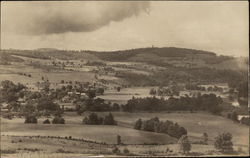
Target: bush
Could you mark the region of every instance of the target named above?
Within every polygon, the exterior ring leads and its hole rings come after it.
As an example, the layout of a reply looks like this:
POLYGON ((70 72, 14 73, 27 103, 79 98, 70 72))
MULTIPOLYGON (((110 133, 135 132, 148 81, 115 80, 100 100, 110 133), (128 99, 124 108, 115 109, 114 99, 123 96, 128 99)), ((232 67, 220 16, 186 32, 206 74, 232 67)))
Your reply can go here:
POLYGON ((117 147, 116 147, 111 151, 115 154, 120 154, 121 152, 119 148, 117 147))
POLYGON ((123 153, 125 154, 129 154, 131 152, 126 148, 124 148, 123 153))
POLYGON ((138 119, 135 124, 134 127, 134 129, 140 130, 142 125, 142 120, 140 119, 138 119))
POLYGON ((57 116, 52 120, 52 124, 65 124, 65 122, 64 118, 57 116))
POLYGON ((37 123, 37 119, 36 116, 32 115, 29 115, 25 117, 25 122, 23 123, 37 123))
POLYGON ((43 124, 50 124, 50 120, 48 119, 47 119, 43 121, 43 124))
POLYGON ((15 154, 16 152, 16 150, 6 149, 8 150, 0 150, 0 154, 15 154))
POLYGON ((84 118, 82 122, 84 123, 82 124, 96 125, 104 124, 103 123, 103 118, 99 117, 98 116, 96 113, 93 113, 89 114, 89 116, 84 118))
POLYGON ((64 149, 61 148, 57 150, 56 153, 72 153, 74 152, 64 150, 64 149))
POLYGON ((117 143, 118 145, 122 144, 121 140, 121 136, 119 135, 117 135, 117 143))
POLYGON ((217 136, 214 144, 215 148, 221 151, 221 152, 228 153, 233 152, 232 134, 230 133, 224 133, 222 134, 221 134, 217 136))
POLYGON ((207 133, 203 133, 202 139, 203 137, 203 142, 204 144, 208 144, 208 134, 207 133))
POLYGON ((106 125, 116 125, 117 124, 115 120, 114 119, 113 115, 110 113, 108 115, 104 117, 103 124, 106 125))
POLYGON ((82 122, 83 124, 96 125, 117 125, 117 123, 114 119, 113 115, 110 113, 106 116, 103 118, 104 117, 100 117, 95 113, 91 113, 88 117, 84 117, 84 118, 82 122))
POLYGON ((11 120, 14 116, 14 114, 10 113, 2 113, 3 118, 5 118, 11 120))

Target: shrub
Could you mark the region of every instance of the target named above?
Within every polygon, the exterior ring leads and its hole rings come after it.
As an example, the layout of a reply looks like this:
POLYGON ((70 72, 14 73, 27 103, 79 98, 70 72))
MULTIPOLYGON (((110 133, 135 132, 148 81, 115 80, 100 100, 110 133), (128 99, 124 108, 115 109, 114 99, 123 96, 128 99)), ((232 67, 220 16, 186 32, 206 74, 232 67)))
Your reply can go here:
POLYGON ((65 124, 65 122, 64 118, 57 116, 52 120, 52 124, 65 124))
POLYGON ((37 123, 37 119, 36 116, 32 115, 29 115, 25 117, 25 122, 23 123, 37 123))
POLYGON ((124 148, 123 153, 125 154, 129 154, 131 152, 126 148, 124 148))
POLYGON ((12 154, 16 153, 16 150, 12 150, 8 149, 6 150, 0 150, 0 154, 12 154))
POLYGON ((47 119, 43 121, 43 124, 50 124, 50 120, 48 119, 47 119))
POLYGON ((5 118, 11 120, 14 116, 14 114, 10 113, 2 113, 3 118, 5 118))
POLYGON ((115 148, 111 151, 115 154, 120 154, 121 153, 119 148, 115 146, 115 148))
POLYGON ((106 116, 103 118, 104 117, 100 117, 95 113, 91 113, 88 117, 84 117, 84 118, 82 122, 83 124, 96 125, 117 125, 117 123, 114 119, 113 115, 110 113, 106 116))
POLYGON ((134 127, 134 129, 140 130, 142 125, 142 120, 140 119, 138 119, 135 124, 134 127))
POLYGON ((61 148, 57 150, 56 153, 72 153, 74 152, 64 150, 64 149, 61 148))
POLYGON ((89 116, 84 118, 82 122, 84 123, 82 124, 96 125, 103 124, 103 120, 102 122, 103 118, 99 117, 98 116, 96 113, 91 113, 89 116))
POLYGON ((203 143, 205 144, 208 144, 208 134, 207 133, 203 133, 203 137, 202 135, 203 139, 203 143))
POLYGON ((114 119, 113 115, 110 113, 108 115, 104 117, 103 124, 106 125, 116 125, 117 124, 115 120, 114 119))
POLYGON ((215 148, 221 151, 221 152, 225 152, 225 153, 229 152, 233 152, 232 134, 230 133, 223 133, 219 135, 214 139, 216 139, 214 144, 215 148))
POLYGON ((122 143, 121 140, 121 136, 119 135, 117 135, 117 143, 118 145, 122 143))

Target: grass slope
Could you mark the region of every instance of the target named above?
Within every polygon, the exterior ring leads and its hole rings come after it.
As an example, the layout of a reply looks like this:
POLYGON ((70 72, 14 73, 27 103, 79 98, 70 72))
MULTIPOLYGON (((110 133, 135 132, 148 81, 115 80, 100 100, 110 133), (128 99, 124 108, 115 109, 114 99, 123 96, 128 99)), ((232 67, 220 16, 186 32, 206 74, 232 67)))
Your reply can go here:
MULTIPOLYGON (((120 135, 123 143, 128 144, 141 144, 148 143, 146 144, 154 143, 165 144, 172 143, 176 142, 176 139, 169 136, 165 134, 161 134, 142 131, 140 131, 129 128, 117 126, 97 125, 80 125, 74 124, 56 125, 52 124, 48 125, 42 124, 25 124, 19 121, 15 123, 12 123, 16 121, 8 121, 6 122, 3 118, 1 133, 3 134, 14 135, 27 136, 31 135, 58 136, 71 136, 77 138, 82 138, 99 142, 105 142, 108 144, 116 144, 116 138, 118 134, 120 135)), ((66 122, 67 124, 67 119, 66 122)))

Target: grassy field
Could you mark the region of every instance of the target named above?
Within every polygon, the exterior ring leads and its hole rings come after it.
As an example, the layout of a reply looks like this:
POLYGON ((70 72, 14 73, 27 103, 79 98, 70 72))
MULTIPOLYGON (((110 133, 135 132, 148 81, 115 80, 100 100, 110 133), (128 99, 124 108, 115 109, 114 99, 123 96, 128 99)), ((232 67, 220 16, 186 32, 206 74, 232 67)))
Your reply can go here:
POLYGON ((6 122, 3 118, 2 123, 2 127, 1 132, 2 134, 27 136, 31 135, 58 136, 71 136, 77 138, 83 138, 88 140, 92 140, 100 142, 104 142, 108 144, 116 144, 116 138, 118 134, 121 136, 123 143, 128 144, 134 144, 155 143, 164 144, 173 143, 177 140, 165 134, 152 133, 150 132, 140 131, 129 128, 118 126, 96 125, 89 125, 71 124, 67 124, 67 119, 65 125, 58 125, 50 124, 52 125, 36 124, 24 124, 23 119, 7 121, 6 122))
POLYGON ((232 133, 233 137, 233 141, 235 145, 241 145, 246 147, 249 146, 249 128, 248 126, 239 124, 227 119, 220 116, 217 116, 205 113, 133 113, 115 112, 113 114, 116 120, 122 123, 126 123, 128 125, 132 126, 136 120, 140 118, 145 120, 146 119, 152 118, 156 116, 161 120, 170 120, 176 122, 187 129, 188 133, 188 135, 194 137, 194 138, 199 137, 201 137, 204 132, 208 133, 210 141, 211 140, 212 140, 219 134, 224 132, 228 132, 232 133))
MULTIPOLYGON (((249 127, 245 125, 241 125, 223 117, 200 112, 201 113, 191 113, 187 112, 171 113, 162 112, 152 113, 138 113, 116 112, 112 112, 114 119, 118 121, 118 125, 132 128, 136 120, 140 118, 144 120, 158 116, 157 117, 161 120, 170 120, 177 123, 182 126, 186 128, 188 132, 188 134, 192 139, 196 140, 201 138, 204 132, 208 133, 209 139, 212 144, 215 137, 219 134, 224 132, 228 132, 232 133, 233 137, 233 141, 234 145, 243 147, 247 149, 249 145, 249 127)), ((80 122, 84 116, 74 116, 74 113, 66 113, 65 118, 71 123, 76 124, 80 122)), ((97 114, 101 115, 106 115, 105 111, 97 114)))
MULTIPOLYGON (((105 101, 110 101, 111 103, 126 104, 128 100, 132 99, 133 97, 138 98, 152 97, 153 96, 149 94, 152 88, 156 89, 159 87, 153 86, 149 86, 145 87, 140 87, 122 88, 119 92, 115 89, 110 89, 105 91, 104 93, 105 94, 97 97, 107 100, 105 101)), ((223 99, 228 98, 228 94, 223 94, 219 92, 200 91, 196 90, 184 90, 180 91, 180 96, 173 96, 177 98, 178 98, 181 96, 189 95, 194 94, 201 93, 201 95, 206 94, 214 93, 214 94, 223 98, 223 99)), ((168 96, 155 96, 155 97, 160 99, 161 98, 167 99, 170 97, 168 96)))
POLYGON ((118 92, 116 89, 106 90, 102 96, 97 96, 100 98, 104 99, 113 103, 124 104, 130 99, 132 99, 133 95, 135 97, 150 97, 149 92, 152 87, 135 87, 131 88, 123 88, 118 92))
POLYGON ((101 153, 103 154, 107 153, 111 154, 111 149, 108 145, 92 143, 90 142, 77 141, 66 139, 61 138, 61 139, 56 138, 36 137, 6 136, 2 136, 1 139, 1 143, 3 144, 1 149, 2 153, 1 157, 14 158, 67 158, 78 157, 79 155, 84 156, 97 155, 101 153))
POLYGON ((63 80, 67 81, 71 80, 72 81, 80 81, 84 82, 91 81, 94 79, 94 73, 88 72, 74 72, 63 70, 58 70, 51 72, 47 72, 42 69, 31 67, 33 66, 28 66, 21 63, 14 63, 16 64, 8 65, 0 65, 0 81, 5 80, 9 80, 14 82, 27 83, 32 84, 42 80, 42 76, 43 77, 47 80, 47 79, 52 83, 60 83, 62 79, 63 80), (22 75, 19 75, 19 73, 24 73, 29 74, 32 76, 30 77, 22 75))
MULTIPOLYGON (((94 155, 98 157, 98 155, 103 157, 108 156, 113 156, 117 157, 118 156, 111 152, 114 147, 113 145, 97 144, 95 143, 79 141, 60 138, 32 137, 10 136, 2 136, 1 142, 5 145, 1 148, 3 158, 49 158, 80 158, 90 156, 90 157, 94 155)), ((117 145, 122 154, 119 156, 124 156, 123 150, 127 148, 132 155, 151 156, 181 156, 182 154, 178 152, 178 145, 174 144, 170 144, 166 145, 117 145), (167 147, 171 152, 166 152, 167 147)), ((194 156, 217 155, 221 155, 221 153, 215 151, 211 145, 200 145, 192 144, 192 150, 189 154, 189 156, 194 156)))
MULTIPOLYGON (((213 142, 215 137, 219 134, 224 132, 228 132, 232 133, 233 137, 233 141, 234 145, 239 146, 246 148, 249 146, 249 129, 247 126, 232 122, 232 121, 219 116, 217 116, 205 113, 138 113, 112 112, 114 117, 118 122, 118 126, 107 126, 85 125, 80 125, 83 118, 87 113, 82 116, 75 115, 75 113, 69 112, 63 115, 66 121, 66 125, 43 125, 42 122, 46 118, 40 118, 38 125, 27 124, 23 124, 24 120, 19 118, 11 120, 2 119, 2 132, 7 134, 8 133, 21 135, 32 134, 44 134, 68 136, 81 137, 88 139, 90 139, 113 143, 115 143, 117 134, 121 135, 124 140, 124 143, 130 144, 153 143, 158 142, 159 144, 163 143, 167 143, 171 139, 166 135, 162 134, 139 131, 132 129, 135 121, 140 118, 144 120, 155 117, 156 116, 160 118, 160 120, 170 120, 176 122, 187 129, 189 137, 195 140, 201 138, 204 132, 208 133, 209 139, 211 143, 213 142), (64 132, 57 132, 62 131, 64 132)), ((107 114, 102 112, 97 114, 101 116, 107 114)))

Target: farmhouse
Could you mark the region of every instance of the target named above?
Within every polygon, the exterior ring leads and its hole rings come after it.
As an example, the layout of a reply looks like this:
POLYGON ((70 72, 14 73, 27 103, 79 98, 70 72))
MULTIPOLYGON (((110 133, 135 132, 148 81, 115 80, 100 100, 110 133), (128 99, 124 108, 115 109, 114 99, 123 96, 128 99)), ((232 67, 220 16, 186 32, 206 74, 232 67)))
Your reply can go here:
POLYGON ((238 115, 238 118, 236 118, 240 121, 243 117, 248 118, 249 118, 249 115, 238 115))
POLYGON ((79 94, 82 96, 87 97, 87 95, 88 94, 84 93, 79 94))
POLYGON ((0 103, 1 107, 1 112, 5 112, 9 111, 9 104, 7 103, 2 103, 1 105, 0 103))

